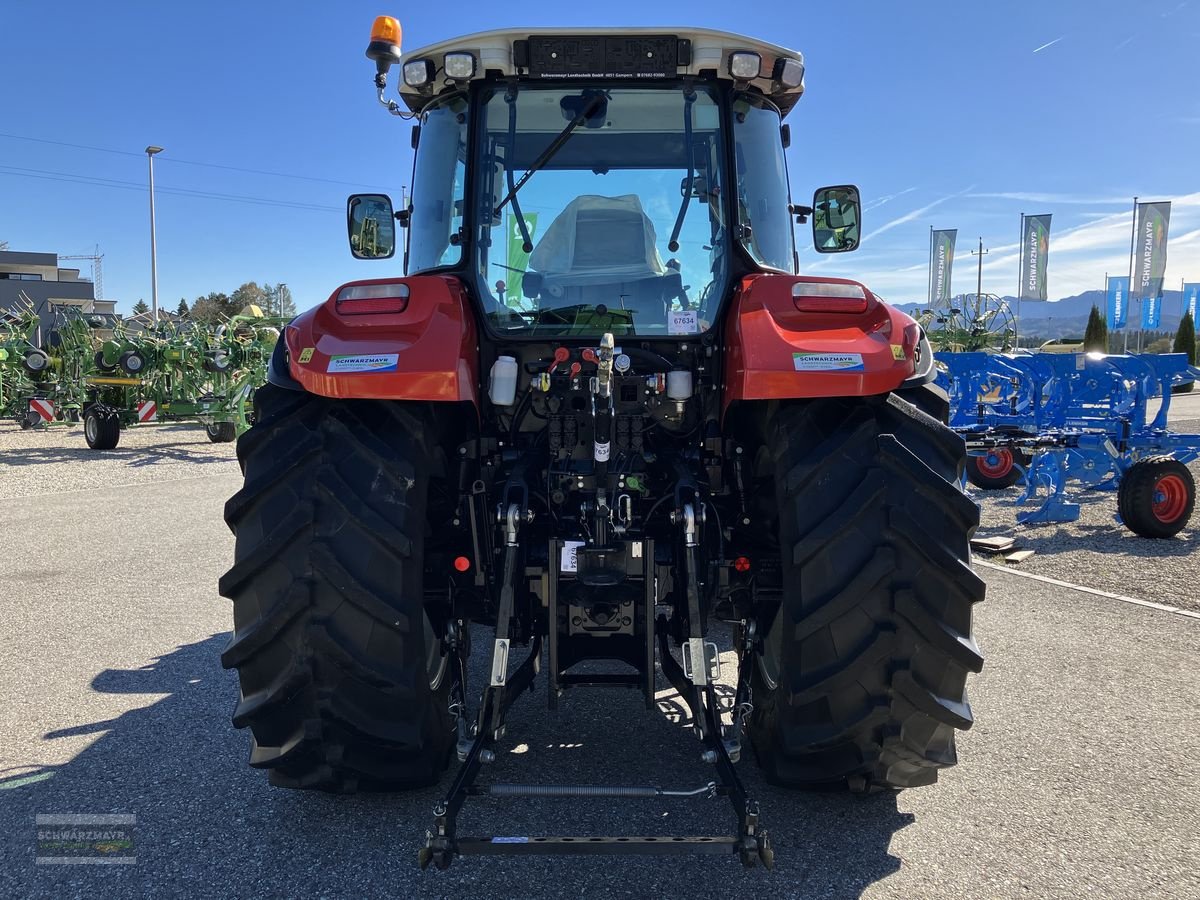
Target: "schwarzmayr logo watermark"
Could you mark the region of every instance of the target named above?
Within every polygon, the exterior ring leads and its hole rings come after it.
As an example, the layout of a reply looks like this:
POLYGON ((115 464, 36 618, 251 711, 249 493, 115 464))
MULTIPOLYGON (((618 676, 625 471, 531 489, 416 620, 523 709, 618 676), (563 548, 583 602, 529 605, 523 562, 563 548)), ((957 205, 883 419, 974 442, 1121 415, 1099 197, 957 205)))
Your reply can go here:
POLYGON ((123 814, 82 815, 78 814, 38 814, 35 818, 37 837, 37 854, 35 862, 39 865, 70 864, 132 864, 136 862, 134 835, 136 816, 123 814))

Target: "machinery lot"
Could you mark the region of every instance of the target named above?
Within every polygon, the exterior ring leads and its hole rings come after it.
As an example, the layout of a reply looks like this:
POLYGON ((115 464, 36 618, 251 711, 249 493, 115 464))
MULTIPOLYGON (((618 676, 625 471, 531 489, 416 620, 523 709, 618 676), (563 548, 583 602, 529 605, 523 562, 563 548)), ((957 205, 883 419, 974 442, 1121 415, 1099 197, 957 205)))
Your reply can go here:
MULTIPOLYGON (((5 630, 0 640, 0 806, 4 807, 0 891, 5 896, 91 896, 178 891, 196 895, 595 896, 694 896, 697 889, 755 896, 1200 896, 1195 853, 1200 824, 1200 787, 1193 775, 1200 748, 1196 723, 1200 621, 984 569, 990 597, 978 610, 977 634, 988 664, 970 686, 977 725, 960 740, 961 763, 932 788, 891 795, 795 794, 767 787, 749 759, 739 769, 761 804, 777 850, 776 872, 748 871, 723 858, 462 860, 446 873, 416 871, 415 853, 441 788, 409 795, 340 797, 280 791, 245 765, 247 738, 228 724, 238 688, 217 661, 231 628, 228 602, 216 594, 216 580, 231 559, 232 539, 221 520, 222 503, 240 484, 232 445, 210 445, 200 428, 168 427, 130 431, 116 452, 89 452, 78 429, 31 433, 0 425, 0 498, 5 508, 5 630), (136 815, 137 864, 129 866, 36 866, 34 816, 39 813, 124 813, 136 815)), ((568 694, 558 715, 547 713, 540 682, 514 709, 504 757, 488 779, 698 785, 711 777, 697 759, 697 743, 670 721, 643 713, 634 694, 568 694)), ((1137 539, 1112 523, 1113 497, 1099 494, 1075 525, 1019 530, 1020 541, 1038 553, 1015 568, 1179 607, 1200 608, 1193 590, 1200 567, 1200 527, 1164 543, 1137 539)), ((671 833, 703 828, 705 816, 729 816, 723 800, 594 804, 597 828, 671 833)), ((587 830, 566 800, 511 803, 504 821, 491 801, 481 801, 463 827, 511 834, 587 830)), ((985 532, 1004 531, 1015 491, 985 501, 985 532)), ((1176 406, 1180 430, 1200 427, 1200 396, 1187 396, 1176 406)), ((659 702, 678 719, 678 701, 664 688, 659 702)))
MULTIPOLYGON (((1011 535, 1017 539, 1017 546, 1034 550, 1036 554, 1015 566, 1019 571, 1043 575, 1110 592, 1128 595, 1193 610, 1200 610, 1200 513, 1194 513, 1188 527, 1175 539, 1155 541, 1139 538, 1115 522, 1117 500, 1116 491, 1074 491, 1071 497, 1082 505, 1081 516, 1078 522, 1027 527, 1016 525, 1016 513, 1031 506, 1017 506, 1015 501, 1025 488, 1017 486, 999 491, 971 490, 983 508, 980 536, 1011 535)), ((1170 412, 1170 428, 1178 433, 1200 433, 1200 392, 1174 396, 1170 412)), ((1200 461, 1189 467, 1200 485, 1200 461)))

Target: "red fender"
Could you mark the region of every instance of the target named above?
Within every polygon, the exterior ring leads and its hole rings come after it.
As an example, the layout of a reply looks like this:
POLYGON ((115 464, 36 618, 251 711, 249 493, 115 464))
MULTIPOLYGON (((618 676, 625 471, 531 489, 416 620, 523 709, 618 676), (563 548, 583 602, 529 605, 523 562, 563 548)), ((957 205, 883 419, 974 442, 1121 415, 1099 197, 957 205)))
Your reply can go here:
POLYGON ((356 281, 340 286, 324 304, 304 313, 285 328, 290 375, 309 392, 329 397, 391 400, 470 401, 478 408, 478 353, 475 322, 459 279, 443 276, 417 276, 356 281), (348 299, 355 294, 375 295, 367 299, 348 299), (382 286, 369 291, 349 289, 382 286))
POLYGON ((763 274, 745 277, 727 314, 724 410, 734 401, 876 395, 893 391, 915 372, 919 327, 910 317, 884 303, 858 282, 842 279, 763 274), (838 298, 807 295, 837 292, 857 295, 861 288, 861 298, 838 298), (846 284, 849 288, 823 287, 846 284))

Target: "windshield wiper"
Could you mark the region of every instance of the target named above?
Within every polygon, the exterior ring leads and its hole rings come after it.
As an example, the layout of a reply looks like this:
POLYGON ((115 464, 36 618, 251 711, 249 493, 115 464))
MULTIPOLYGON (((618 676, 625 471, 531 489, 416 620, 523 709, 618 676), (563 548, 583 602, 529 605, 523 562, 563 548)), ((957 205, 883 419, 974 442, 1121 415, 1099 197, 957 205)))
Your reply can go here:
MULTIPOLYGON (((516 212, 516 195, 534 173, 540 170, 553 158, 569 139, 573 132, 606 107, 607 99, 602 92, 597 91, 589 94, 585 92, 584 102, 579 111, 559 134, 529 167, 523 175, 510 189, 508 193, 495 208, 494 214, 499 215, 505 206, 512 200, 516 212)), ((526 246, 526 253, 532 249, 525 227, 523 216, 518 215, 518 220, 526 246)), ((515 130, 515 105, 510 110, 510 136, 515 130)), ((509 153, 515 152, 515 140, 510 140, 509 153)))
POLYGON ((668 247, 669 251, 673 253, 679 250, 679 238, 693 193, 693 175, 694 171, 693 146, 692 107, 696 97, 695 91, 689 87, 684 96, 685 103, 684 116, 684 141, 687 164, 687 174, 684 185, 683 198, 671 235, 668 247))

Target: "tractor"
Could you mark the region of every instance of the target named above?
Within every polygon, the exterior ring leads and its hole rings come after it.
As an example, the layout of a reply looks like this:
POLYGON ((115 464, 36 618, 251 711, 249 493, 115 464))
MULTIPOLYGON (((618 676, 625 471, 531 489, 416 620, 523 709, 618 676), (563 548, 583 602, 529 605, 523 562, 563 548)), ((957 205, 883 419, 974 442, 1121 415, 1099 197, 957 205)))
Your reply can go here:
POLYGON ((776 786, 869 792, 929 785, 956 760, 955 733, 973 724, 964 683, 983 666, 971 622, 985 584, 971 569, 969 545, 980 511, 960 488, 965 442, 945 425, 949 410, 922 327, 854 279, 800 275, 794 224, 810 222, 817 253, 844 253, 860 245, 862 200, 850 184, 817 189, 810 206, 792 203, 785 156, 793 131, 784 121, 804 92, 803 56, 767 42, 704 29, 510 29, 471 35, 401 54, 399 22, 381 16, 368 45, 377 97, 388 112, 410 123, 415 158, 411 200, 397 210, 386 194, 351 195, 346 216, 352 256, 382 271, 344 284, 284 327, 255 400, 254 424, 237 442, 244 484, 224 508, 236 548, 219 590, 233 601, 234 633, 221 661, 240 676, 233 725, 250 729, 250 766, 268 770, 272 785, 335 792, 420 789, 436 784, 458 763, 417 855, 421 867, 445 868, 461 855, 719 853, 770 867, 774 857, 761 810, 737 774, 744 749, 776 786), (541 675, 550 710, 579 690, 633 689, 649 709, 665 685, 679 692, 699 747, 700 785, 499 783, 482 777, 503 753, 510 707, 541 675), (727 798, 735 823, 730 832, 696 835, 462 835, 458 816, 470 796, 501 798, 727 798), (467 685, 471 646, 486 654, 483 685, 467 685), (399 67, 399 101, 385 96, 392 65, 399 67))

